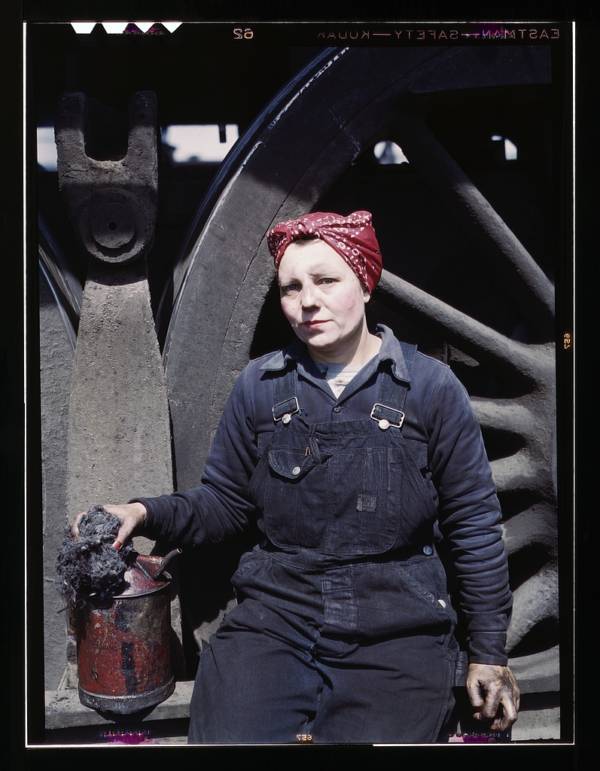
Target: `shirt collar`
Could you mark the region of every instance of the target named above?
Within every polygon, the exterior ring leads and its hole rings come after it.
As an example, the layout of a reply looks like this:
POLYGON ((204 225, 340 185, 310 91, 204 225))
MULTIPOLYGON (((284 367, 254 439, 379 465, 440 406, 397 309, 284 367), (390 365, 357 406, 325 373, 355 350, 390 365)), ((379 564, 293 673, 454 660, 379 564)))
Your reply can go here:
MULTIPOLYGON (((375 358, 380 362, 388 360, 392 362, 392 373, 396 379, 410 383, 410 378, 401 344, 390 328, 378 322, 374 333, 381 337, 382 341, 380 349, 375 358)), ((288 346, 274 352, 260 367, 261 370, 274 371, 285 369, 289 361, 306 362, 309 357, 306 345, 296 337, 288 346)))

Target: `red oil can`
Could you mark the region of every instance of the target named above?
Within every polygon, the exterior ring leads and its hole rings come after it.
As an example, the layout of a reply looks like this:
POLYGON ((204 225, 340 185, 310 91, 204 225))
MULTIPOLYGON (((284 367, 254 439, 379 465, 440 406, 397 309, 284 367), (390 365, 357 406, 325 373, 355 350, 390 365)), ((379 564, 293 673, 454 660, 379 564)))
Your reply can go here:
POLYGON ((167 563, 182 550, 176 549, 164 557, 140 554, 124 574, 125 589, 106 602, 94 602, 93 596, 77 623, 77 652, 80 702, 100 712, 128 715, 143 711, 167 699, 174 690, 175 684, 171 662, 170 586, 172 577, 165 570, 167 563))

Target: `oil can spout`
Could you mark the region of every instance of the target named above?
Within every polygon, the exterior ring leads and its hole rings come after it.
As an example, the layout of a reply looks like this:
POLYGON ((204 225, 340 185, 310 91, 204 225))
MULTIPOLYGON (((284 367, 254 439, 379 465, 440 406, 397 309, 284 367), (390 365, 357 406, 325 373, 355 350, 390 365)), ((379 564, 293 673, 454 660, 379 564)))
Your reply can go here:
POLYGON ((154 577, 156 578, 161 575, 166 568, 169 562, 175 557, 182 553, 182 548, 177 547, 164 556, 160 565, 158 571, 154 577))
POLYGON ((167 566, 174 558, 182 553, 182 549, 178 547, 169 552, 163 557, 159 557, 155 555, 137 555, 136 564, 148 578, 156 581, 165 570, 167 566))

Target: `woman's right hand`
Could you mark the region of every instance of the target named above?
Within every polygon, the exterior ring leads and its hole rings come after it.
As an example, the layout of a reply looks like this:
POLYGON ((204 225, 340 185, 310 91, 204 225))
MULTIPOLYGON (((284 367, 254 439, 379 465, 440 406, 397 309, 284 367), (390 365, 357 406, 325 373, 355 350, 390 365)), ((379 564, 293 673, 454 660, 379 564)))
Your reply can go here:
MULTIPOLYGON (((121 522, 121 526, 112 545, 118 551, 129 540, 135 531, 142 527, 145 521, 147 513, 146 507, 141 502, 133 502, 133 503, 114 505, 102 505, 105 510, 119 518, 121 522)), ((71 526, 71 533, 75 538, 79 538, 79 522, 86 512, 79 512, 71 526)))

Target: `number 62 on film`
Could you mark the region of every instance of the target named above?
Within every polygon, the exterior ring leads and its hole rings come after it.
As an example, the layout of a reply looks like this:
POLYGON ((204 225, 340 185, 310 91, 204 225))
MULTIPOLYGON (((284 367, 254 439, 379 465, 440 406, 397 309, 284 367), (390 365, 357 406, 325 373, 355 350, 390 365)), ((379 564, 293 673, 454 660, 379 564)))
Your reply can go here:
POLYGON ((243 28, 236 27, 238 28, 233 28, 233 35, 234 39, 241 40, 243 39, 248 40, 253 38, 254 34, 253 30, 250 28, 243 28))

